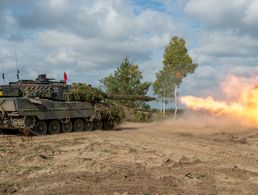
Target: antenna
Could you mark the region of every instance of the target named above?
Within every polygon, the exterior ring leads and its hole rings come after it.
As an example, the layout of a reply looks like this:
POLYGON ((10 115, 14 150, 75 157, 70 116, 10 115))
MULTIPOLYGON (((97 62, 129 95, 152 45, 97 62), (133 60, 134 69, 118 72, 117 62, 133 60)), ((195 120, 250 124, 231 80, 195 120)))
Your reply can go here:
POLYGON ((0 52, 1 68, 2 68, 2 77, 4 85, 6 84, 5 81, 4 69, 4 65, 2 53, 0 52))
POLYGON ((18 60, 17 55, 16 48, 14 45, 14 49, 15 59, 17 72, 17 76, 18 82, 20 79, 19 74, 20 72, 18 66, 18 60))

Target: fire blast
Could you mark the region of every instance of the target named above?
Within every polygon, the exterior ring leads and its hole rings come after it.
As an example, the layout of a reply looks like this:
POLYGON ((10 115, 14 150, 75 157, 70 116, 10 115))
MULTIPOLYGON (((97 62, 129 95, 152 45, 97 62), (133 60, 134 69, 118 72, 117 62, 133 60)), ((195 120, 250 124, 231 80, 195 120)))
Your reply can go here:
POLYGON ((242 78, 243 77, 230 76, 221 85, 222 91, 225 96, 225 100, 221 101, 216 101, 213 97, 209 96, 206 98, 202 98, 190 96, 185 96, 180 99, 183 104, 190 108, 194 110, 204 110, 209 112, 217 116, 228 116, 233 118, 239 120, 242 124, 250 126, 258 127, 258 77, 250 79, 242 78))

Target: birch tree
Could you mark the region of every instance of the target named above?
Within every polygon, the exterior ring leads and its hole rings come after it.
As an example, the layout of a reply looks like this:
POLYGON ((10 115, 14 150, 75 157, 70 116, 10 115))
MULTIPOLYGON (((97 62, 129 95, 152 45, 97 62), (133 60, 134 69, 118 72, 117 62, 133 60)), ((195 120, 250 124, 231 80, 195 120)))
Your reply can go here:
POLYGON ((177 113, 177 98, 178 90, 183 80, 188 74, 192 74, 198 66, 199 64, 193 63, 192 59, 188 53, 185 40, 181 38, 174 36, 170 41, 166 47, 163 56, 163 68, 160 72, 156 74, 156 80, 153 84, 154 93, 163 99, 163 105, 166 105, 167 102, 165 100, 172 98, 174 99, 175 113, 175 117, 177 113))

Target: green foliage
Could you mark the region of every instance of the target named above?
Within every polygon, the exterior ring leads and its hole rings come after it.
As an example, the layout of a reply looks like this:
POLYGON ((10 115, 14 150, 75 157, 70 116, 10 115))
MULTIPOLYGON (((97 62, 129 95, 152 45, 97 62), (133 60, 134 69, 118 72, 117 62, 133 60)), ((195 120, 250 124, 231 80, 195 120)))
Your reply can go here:
POLYGON ((139 111, 135 112, 135 122, 149 122, 153 120, 152 117, 152 113, 148 112, 139 111))
POLYGON ((151 108, 151 106, 149 104, 145 103, 143 103, 142 108, 143 109, 150 110, 151 108))
POLYGON ((73 101, 77 101, 88 102, 86 101, 93 102, 98 102, 102 100, 107 97, 105 93, 100 90, 96 88, 91 87, 90 85, 79 83, 73 83, 71 86, 71 88, 68 93, 69 100, 73 101))
POLYGON ((95 105, 97 114, 100 114, 102 119, 108 120, 112 120, 116 123, 118 124, 119 123, 125 118, 125 114, 124 109, 121 105, 118 105, 110 102, 106 102, 104 103, 99 103, 95 105))
POLYGON ((186 46, 186 44, 183 38, 175 37, 173 37, 165 49, 163 56, 163 68, 160 72, 156 74, 156 80, 153 84, 154 93, 160 97, 171 97, 175 94, 174 93, 175 86, 180 86, 184 77, 186 77, 189 73, 191 74, 194 72, 198 65, 193 63, 192 59, 189 55, 186 46))
POLYGON ((170 73, 163 70, 160 70, 156 75, 156 80, 153 84, 152 86, 153 86, 154 93, 160 97, 171 97, 173 94, 175 85, 173 85, 173 77, 168 75, 170 73))
POLYGON ((12 182, 6 181, 0 181, 0 193, 3 194, 12 194, 16 192, 17 192, 18 188, 18 185, 12 182))
MULTIPOLYGON (((134 96, 130 95, 118 95, 108 96, 107 94, 100 90, 96 88, 91 87, 90 85, 79 83, 73 83, 70 88, 67 94, 70 101, 92 102, 95 102, 95 115, 97 119, 100 115, 100 117, 105 120, 111 120, 118 124, 119 123, 125 118, 125 110, 124 106, 120 104, 113 100, 126 101, 150 101, 154 99, 152 97, 135 95, 134 96)), ((144 103, 143 102, 142 106, 148 107, 148 105, 144 103)), ((138 121, 142 121, 144 119, 142 119, 138 121)), ((141 114, 141 118, 143 118, 142 116, 141 114)))
MULTIPOLYGON (((111 96, 116 95, 140 95, 138 96, 146 95, 151 83, 147 82, 141 82, 142 76, 142 74, 139 69, 139 65, 134 64, 130 63, 127 57, 126 57, 121 64, 117 69, 113 76, 112 74, 101 80, 99 81, 104 85, 106 89, 106 93, 111 96)), ((139 102, 135 100, 119 100, 120 103, 131 106, 135 106, 139 104, 139 102)))
POLYGON ((124 112, 121 106, 114 104, 107 100, 107 95, 99 89, 91 87, 90 85, 79 83, 73 83, 68 93, 69 100, 73 101, 90 102, 95 102, 95 115, 97 116, 101 116, 102 119, 107 120, 112 120, 116 123, 120 123, 123 120, 124 116, 124 112))
POLYGON ((138 122, 149 122, 153 121, 153 112, 151 110, 147 109, 133 109, 127 108, 125 112, 126 112, 126 117, 127 121, 138 122))

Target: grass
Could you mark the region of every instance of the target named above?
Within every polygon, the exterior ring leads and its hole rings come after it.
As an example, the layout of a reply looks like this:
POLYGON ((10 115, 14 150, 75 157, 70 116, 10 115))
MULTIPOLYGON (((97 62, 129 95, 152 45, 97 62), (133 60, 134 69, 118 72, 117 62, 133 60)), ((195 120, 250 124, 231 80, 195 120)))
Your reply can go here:
POLYGON ((64 146, 68 146, 77 145, 84 144, 88 139, 89 138, 85 138, 81 137, 82 138, 67 139, 62 140, 58 141, 56 141, 56 147, 64 146))
POLYGON ((8 150, 6 147, 0 146, 0 152, 7 152, 8 150))
POLYGON ((13 193, 17 191, 18 185, 12 182, 4 181, 0 181, 0 192, 3 193, 13 193))
POLYGON ((198 158, 199 157, 193 156, 192 160, 193 160, 194 163, 202 163, 203 161, 198 158))
POLYGON ((42 167, 38 166, 30 166, 28 167, 23 167, 25 168, 25 172, 28 173, 37 171, 42 170, 42 167))

